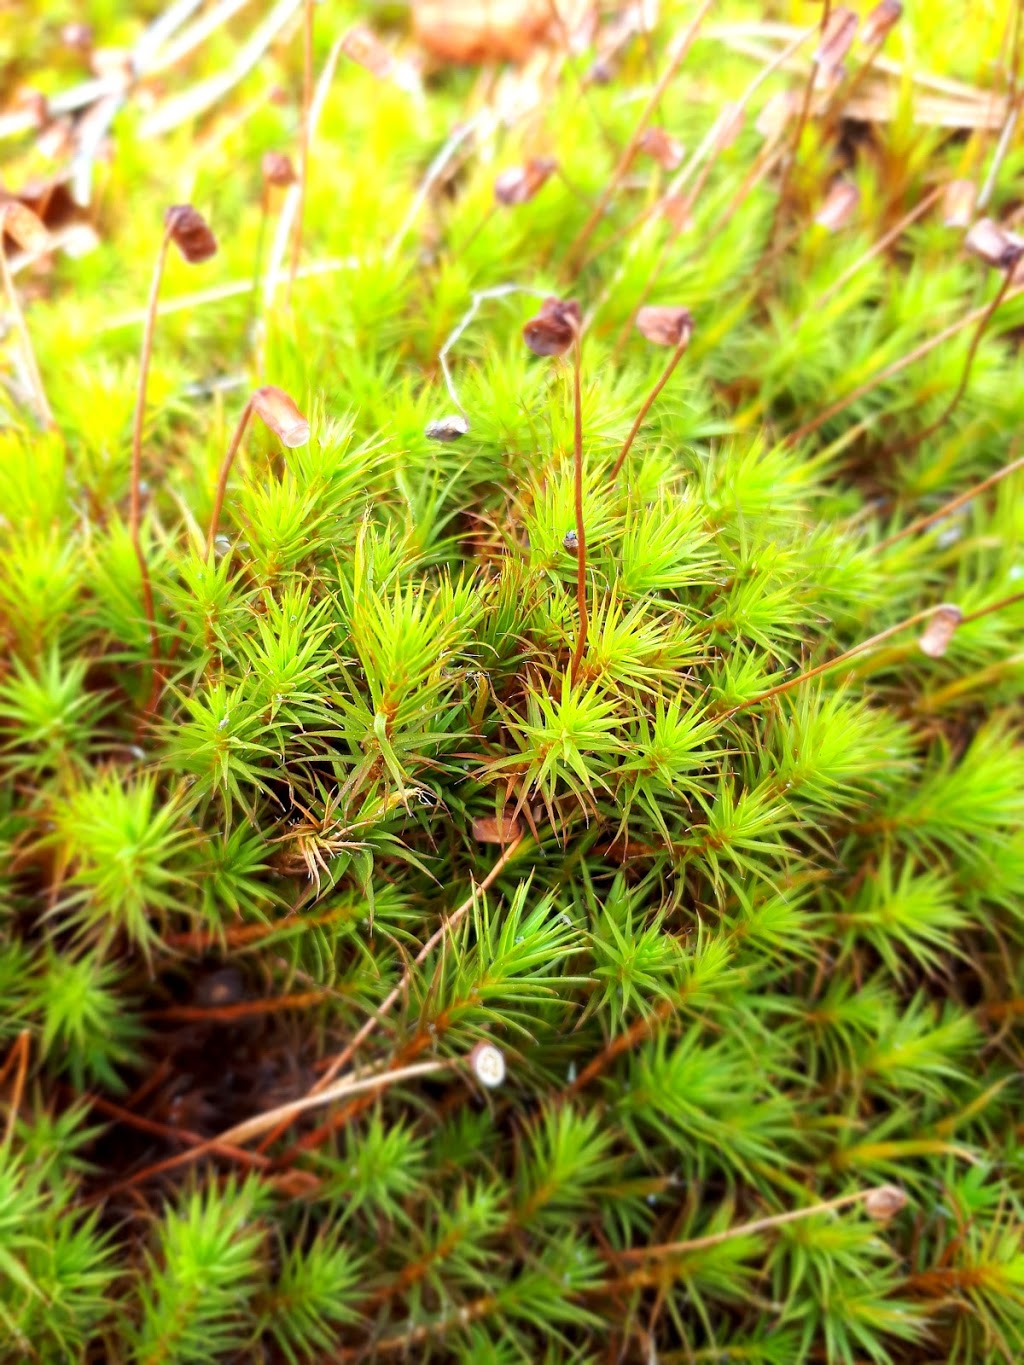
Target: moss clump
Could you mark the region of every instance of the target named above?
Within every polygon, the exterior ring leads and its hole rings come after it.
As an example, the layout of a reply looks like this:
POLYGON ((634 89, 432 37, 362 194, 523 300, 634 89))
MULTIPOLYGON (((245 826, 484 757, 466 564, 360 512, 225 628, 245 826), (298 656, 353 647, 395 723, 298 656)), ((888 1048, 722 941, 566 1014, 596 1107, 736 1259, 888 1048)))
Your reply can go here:
MULTIPOLYGON (((1024 800, 1021 689, 1021 290, 1012 235, 994 268, 969 252, 940 199, 953 180, 987 187, 990 232, 1007 232, 1024 144, 1011 114, 1014 26, 951 4, 910 8, 883 48, 859 38, 835 70, 836 23, 779 62, 791 32, 738 0, 704 21, 658 102, 649 99, 695 9, 668 5, 653 34, 616 45, 612 12, 573 57, 558 34, 524 66, 486 72, 436 62, 421 93, 342 54, 310 148, 299 276, 278 225, 297 191, 260 182, 261 157, 288 149, 301 173, 302 41, 279 42, 217 103, 175 123, 175 96, 232 65, 246 33, 223 25, 118 114, 110 157, 92 167, 96 250, 16 275, 42 391, 17 328, 7 333, 0 433, 0 596, 7 660, 0 675, 0 1038, 0 1354, 4 1360, 271 1360, 1004 1362, 1024 1353, 1022 1194, 1018 1152, 1024 800), (144 303, 169 206, 188 198, 213 225, 220 251, 199 265, 168 249, 132 477, 144 303), (545 327, 522 330, 546 298, 578 301, 545 327), (635 420, 670 361, 676 365, 611 477, 635 420), (635 319, 641 305, 688 308, 693 337, 675 314, 635 319), (729 101, 748 105, 745 123, 725 137, 729 101), (252 392, 249 426, 225 459, 252 392)), ((316 13, 312 70, 319 77, 358 6, 316 13)), ((26 9, 23 66, 54 59, 49 20, 26 9)), ((15 190, 43 153, 12 139, 5 179, 15 190)), ((135 42, 141 29, 96 7, 97 40, 135 42)), ((377 40, 403 60, 414 51, 401 13, 377 40)))

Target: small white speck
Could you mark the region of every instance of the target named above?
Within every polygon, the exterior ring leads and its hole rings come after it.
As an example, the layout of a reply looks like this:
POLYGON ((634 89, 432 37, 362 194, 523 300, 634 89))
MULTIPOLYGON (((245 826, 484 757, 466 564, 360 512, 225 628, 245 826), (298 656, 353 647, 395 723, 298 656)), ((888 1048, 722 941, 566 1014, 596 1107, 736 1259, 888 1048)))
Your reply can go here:
POLYGON ((490 1088, 498 1087, 504 1080, 506 1075, 506 1066, 503 1054, 499 1048, 490 1043, 479 1043, 470 1054, 470 1061, 473 1071, 480 1083, 490 1088))

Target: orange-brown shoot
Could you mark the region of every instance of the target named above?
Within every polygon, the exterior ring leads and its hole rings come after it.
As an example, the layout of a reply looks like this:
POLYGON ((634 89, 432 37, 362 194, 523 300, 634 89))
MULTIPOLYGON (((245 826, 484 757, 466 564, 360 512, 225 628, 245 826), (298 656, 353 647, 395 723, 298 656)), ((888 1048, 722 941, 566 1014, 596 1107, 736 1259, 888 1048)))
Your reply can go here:
POLYGON ((269 385, 254 391, 242 412, 220 468, 207 540, 207 554, 211 557, 214 549, 230 471, 251 416, 254 412, 286 448, 295 448, 308 442, 310 435, 309 423, 288 394, 279 388, 269 385))
POLYGON ((573 347, 574 403, 574 493, 577 570, 577 602, 579 617, 579 632, 571 663, 570 677, 574 682, 586 647, 589 625, 586 572, 586 534, 584 522, 583 499, 582 401, 581 392, 581 314, 577 301, 548 298, 543 303, 537 315, 528 321, 523 330, 524 341, 531 351, 540 356, 561 356, 573 347))
POLYGON ((652 344, 672 348, 672 353, 664 370, 639 410, 610 475, 610 479, 614 483, 627 457, 642 423, 654 402, 671 376, 689 345, 693 329, 693 319, 688 309, 676 306, 647 306, 638 311, 636 319, 637 330, 652 344))

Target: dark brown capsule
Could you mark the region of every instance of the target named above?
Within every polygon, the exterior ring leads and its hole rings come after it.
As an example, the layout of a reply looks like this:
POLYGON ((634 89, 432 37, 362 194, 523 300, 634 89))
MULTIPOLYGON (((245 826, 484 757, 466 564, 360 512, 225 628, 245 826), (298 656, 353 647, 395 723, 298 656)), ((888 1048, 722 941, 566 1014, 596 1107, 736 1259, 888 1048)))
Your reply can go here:
POLYGON ((581 323, 581 312, 576 300, 563 300, 552 297, 544 301, 538 314, 527 322, 523 329, 523 338, 529 349, 539 356, 560 356, 570 348, 579 334, 581 323))
POLYGON ((214 234, 201 214, 192 205, 177 205, 169 208, 164 217, 166 230, 186 261, 193 264, 203 262, 217 253, 217 243, 214 234))

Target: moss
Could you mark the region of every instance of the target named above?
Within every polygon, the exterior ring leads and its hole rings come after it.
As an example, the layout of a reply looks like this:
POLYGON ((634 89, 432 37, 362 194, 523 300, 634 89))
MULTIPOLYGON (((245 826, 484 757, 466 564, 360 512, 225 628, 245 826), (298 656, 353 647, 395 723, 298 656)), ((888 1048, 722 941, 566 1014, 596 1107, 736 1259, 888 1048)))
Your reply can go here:
MULTIPOLYGON (((154 132, 175 95, 229 66, 250 32, 242 15, 162 75, 154 100, 131 96, 93 173, 97 249, 16 275, 54 429, 45 428, 18 331, 4 337, 0 414, 0 773, 0 1097, 0 1313, 3 1360, 546 1360, 1003 1362, 1024 1352, 1018 1100, 1024 764, 1021 742, 1021 296, 945 222, 939 191, 956 178, 991 184, 985 214, 1008 225, 1024 145, 1016 125, 999 141, 1017 32, 1005 14, 909 4, 878 59, 860 39, 796 136, 814 39, 758 82, 795 22, 820 23, 820 7, 730 4, 707 19, 651 117, 683 144, 683 183, 641 150, 615 173, 692 6, 667 5, 652 34, 624 44, 607 84, 586 75, 614 31, 611 12, 572 58, 556 43, 530 66, 476 70, 432 59, 419 94, 342 55, 311 147, 299 276, 272 244, 290 193, 259 179, 265 152, 300 153, 302 24, 205 112, 154 132), (144 308, 170 205, 188 199, 213 226, 219 252, 199 265, 168 248, 132 475, 144 308), (641 305, 688 308, 693 334, 612 477, 636 417, 674 355, 636 314, 641 305), (548 296, 580 303, 579 404, 572 311, 557 314, 558 355, 533 355, 522 331, 548 296), (495 202, 495 176, 544 155, 558 168, 518 205, 495 202), (858 191, 848 222, 815 220, 838 176, 858 191), (751 104, 734 142, 709 137, 727 100, 751 104), (787 89, 792 108, 776 145, 759 114, 787 89)), ((57 10, 21 5, 24 50, 0 49, 8 75, 57 82, 57 10)), ((314 72, 361 7, 315 13, 314 72)), ((136 42, 144 21, 92 6, 97 42, 136 42)), ((403 60, 417 52, 403 11, 381 13, 379 41, 403 60)), ((28 138, 7 140, 4 183, 16 190, 40 155, 28 138)))

